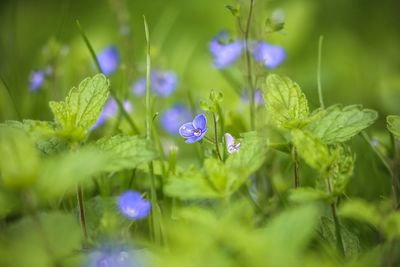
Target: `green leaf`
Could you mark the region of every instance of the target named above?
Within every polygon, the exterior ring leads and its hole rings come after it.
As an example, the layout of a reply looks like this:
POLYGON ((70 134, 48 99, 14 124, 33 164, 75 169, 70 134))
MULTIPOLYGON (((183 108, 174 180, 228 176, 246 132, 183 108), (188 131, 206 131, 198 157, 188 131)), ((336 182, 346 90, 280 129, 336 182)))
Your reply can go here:
POLYGON ((2 175, 1 177, 5 187, 15 189, 20 189, 30 187, 36 180, 39 173, 39 167, 40 161, 39 156, 30 137, 22 130, 17 128, 12 128, 2 127, 0 130, 0 171, 2 175))
POLYGON ((296 148, 299 155, 303 158, 306 163, 316 170, 321 173, 325 173, 332 162, 328 147, 324 144, 318 139, 313 136, 309 133, 301 130, 292 130, 293 143, 296 148))
POLYGON ((41 170, 41 174, 35 186, 35 188, 39 196, 43 199, 50 199, 62 196, 68 191, 74 189, 77 184, 89 179, 93 176, 105 170, 105 166, 109 161, 108 155, 98 150, 91 148, 84 148, 77 151, 64 153, 50 158, 44 162, 41 170))
POLYGON ((390 240, 392 240, 400 238, 400 213, 396 212, 392 212, 386 217, 382 223, 382 229, 386 236, 390 240))
POLYGON ((382 217, 379 211, 376 206, 365 201, 360 199, 352 199, 351 201, 347 201, 343 203, 340 207, 338 211, 339 216, 365 222, 372 225, 377 226, 380 224, 382 217))
POLYGON ((321 118, 309 124, 306 128, 308 130, 315 136, 322 140, 325 144, 331 144, 341 142, 345 142, 375 122, 378 116, 376 111, 369 109, 362 109, 362 107, 357 105, 352 105, 343 107, 340 105, 334 105, 325 110, 321 118))
POLYGON ((400 116, 392 115, 388 115, 386 119, 387 123, 387 127, 388 129, 395 137, 400 138, 400 116))
POLYGON ((330 195, 324 191, 315 188, 307 187, 301 187, 294 189, 290 190, 289 200, 292 202, 297 203, 305 203, 322 200, 323 201, 329 201, 330 199, 330 195))
POLYGON ((98 74, 91 78, 87 78, 81 82, 77 88, 75 87, 71 89, 65 101, 55 102, 50 102, 49 104, 55 118, 55 120, 61 127, 59 134, 63 137, 79 141, 83 140, 86 136, 91 127, 95 124, 109 95, 109 80, 102 74, 98 74))
POLYGON ((353 173, 355 161, 355 155, 353 155, 349 147, 345 147, 344 145, 339 145, 330 148, 330 153, 333 159, 333 161, 329 169, 329 177, 331 177, 333 190, 333 195, 340 195, 344 192, 347 185, 353 173))
POLYGON ((136 136, 129 136, 117 135, 110 138, 105 137, 97 141, 94 145, 96 148, 105 153, 109 156, 109 160, 104 167, 104 170, 109 171, 119 171, 125 169, 131 169, 135 168, 144 163, 146 163, 157 158, 157 153, 148 141, 144 138, 136 136))
POLYGON ((204 168, 207 176, 213 186, 213 188, 222 193, 224 193, 227 188, 228 174, 228 172, 225 166, 220 160, 213 158, 209 158, 205 160, 204 164, 204 168))
POLYGON ((276 126, 290 129, 295 128, 300 128, 308 123, 309 109, 307 100, 305 96, 298 85, 286 77, 281 77, 275 74, 270 74, 267 78, 263 90, 263 96, 266 103, 266 106, 276 126))

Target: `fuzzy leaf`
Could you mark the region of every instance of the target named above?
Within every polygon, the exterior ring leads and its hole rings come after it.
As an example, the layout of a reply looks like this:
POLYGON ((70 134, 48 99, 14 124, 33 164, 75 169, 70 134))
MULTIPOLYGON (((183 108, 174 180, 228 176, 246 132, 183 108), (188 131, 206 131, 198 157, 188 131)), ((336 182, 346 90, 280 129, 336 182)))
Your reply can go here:
POLYGON ((295 128, 300 128, 308 123, 309 109, 307 100, 305 96, 298 85, 286 77, 281 77, 275 74, 272 74, 267 77, 266 82, 263 88, 263 96, 268 110, 276 126, 290 129, 295 128))
POLYGON ((375 122, 378 116, 376 111, 369 109, 363 109, 357 105, 352 105, 344 107, 340 105, 335 105, 326 109, 321 118, 309 124, 307 128, 313 135, 321 139, 324 143, 329 144, 344 142, 348 140, 375 122))
POLYGON ((387 127, 388 129, 395 137, 400 138, 400 116, 392 115, 388 115, 386 119, 387 123, 387 127))
POLYGON ((125 169, 132 169, 144 163, 146 163, 157 158, 157 153, 147 140, 143 138, 136 136, 128 136, 118 135, 111 138, 105 137, 97 141, 94 146, 108 155, 110 159, 104 168, 104 170, 109 171, 119 171, 125 169))
POLYGON ((108 97, 109 91, 109 80, 102 74, 98 74, 91 78, 87 78, 79 84, 78 88, 73 87, 64 101, 56 102, 50 102, 49 104, 55 118, 55 121, 61 126, 60 135, 67 138, 80 141, 86 137, 87 133, 97 120, 108 97))
POLYGON ((326 172, 328 167, 331 163, 331 158, 328 147, 319 140, 310 134, 310 133, 299 130, 293 130, 292 133, 293 138, 293 142, 296 148, 299 155, 303 158, 305 162, 313 168, 322 173, 326 172))

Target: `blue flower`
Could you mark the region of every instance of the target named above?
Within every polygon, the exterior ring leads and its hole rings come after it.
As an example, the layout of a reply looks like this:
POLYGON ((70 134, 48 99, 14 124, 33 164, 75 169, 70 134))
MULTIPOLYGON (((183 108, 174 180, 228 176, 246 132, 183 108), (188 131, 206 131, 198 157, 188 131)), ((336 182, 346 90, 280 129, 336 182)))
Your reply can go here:
POLYGON ((240 143, 236 143, 235 140, 231 134, 227 133, 226 132, 224 136, 225 138, 226 148, 228 153, 231 154, 237 152, 241 144, 240 143))
MULTIPOLYGON (((110 98, 106 103, 103 108, 102 112, 94 126, 93 125, 92 130, 104 124, 107 120, 116 116, 118 111, 118 105, 115 99, 114 98, 110 98)), ((124 108, 128 113, 132 111, 132 106, 130 102, 126 100, 125 99, 122 103, 124 108)))
POLYGON ((207 131, 206 122, 207 124, 206 118, 204 114, 200 114, 196 116, 192 122, 189 122, 182 125, 179 129, 179 133, 182 137, 186 138, 186 143, 193 143, 202 139, 206 133, 207 131))
POLYGON ((146 88, 146 79, 147 78, 143 77, 134 82, 134 83, 131 88, 133 94, 138 95, 136 96, 141 96, 145 94, 146 88))
POLYGON ((136 256, 133 250, 125 246, 116 245, 118 246, 107 245, 100 248, 90 253, 89 253, 84 265, 86 267, 135 267, 142 266, 140 262, 138 262, 137 255, 136 256))
POLYGON ((182 104, 175 104, 169 109, 164 112, 161 117, 161 124, 166 131, 170 133, 175 135, 179 134, 179 129, 182 124, 192 118, 191 112, 182 104))
POLYGON ((263 63, 264 66, 268 68, 275 68, 281 64, 284 60, 286 58, 286 54, 285 51, 282 47, 278 46, 271 45, 267 43, 263 42, 257 42, 252 49, 252 53, 255 60, 263 63))
POLYGON ((119 65, 120 61, 119 54, 117 48, 114 46, 109 46, 98 53, 97 57, 100 67, 102 71, 105 75, 109 75, 116 71, 119 65))
POLYGON ((222 69, 226 68, 235 62, 241 55, 244 48, 244 44, 243 41, 226 42, 229 36, 227 32, 221 32, 209 42, 209 49, 213 57, 214 65, 217 69, 222 69))
POLYGON ((30 82, 29 85, 30 91, 38 91, 42 87, 45 80, 45 72, 41 71, 33 71, 30 78, 30 82))
MULTIPOLYGON (((261 90, 257 89, 256 89, 254 93, 254 101, 256 105, 264 105, 265 103, 262 94, 261 90)), ((243 90, 241 93, 241 99, 243 103, 249 103, 250 101, 250 97, 249 99, 247 90, 243 90)))
POLYGON ((130 219, 135 220, 142 219, 147 217, 151 210, 151 204, 148 200, 143 199, 140 193, 135 191, 127 191, 119 196, 118 201, 118 207, 120 211, 122 214, 130 219))
POLYGON ((151 76, 151 87, 155 94, 156 94, 163 97, 167 97, 172 94, 175 90, 177 86, 178 81, 177 77, 174 72, 166 71, 152 71, 151 76))

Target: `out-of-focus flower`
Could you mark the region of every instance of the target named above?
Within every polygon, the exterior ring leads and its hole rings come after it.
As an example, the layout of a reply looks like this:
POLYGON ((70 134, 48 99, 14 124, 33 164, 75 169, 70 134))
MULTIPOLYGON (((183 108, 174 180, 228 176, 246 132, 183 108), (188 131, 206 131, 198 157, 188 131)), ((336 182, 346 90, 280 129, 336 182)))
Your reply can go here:
POLYGON ((182 125, 179 129, 179 133, 182 137, 186 138, 185 142, 188 143, 193 143, 202 139, 206 133, 207 131, 206 118, 204 114, 199 114, 194 118, 192 122, 189 122, 182 125))
POLYGON ((273 45, 263 42, 257 42, 252 49, 252 53, 255 60, 263 63, 264 66, 268 68, 275 68, 281 64, 284 60, 286 58, 286 54, 284 49, 282 47, 273 45))
POLYGON ((87 267, 137 267, 142 266, 140 262, 136 258, 136 256, 133 250, 125 246, 115 245, 116 246, 108 245, 109 246, 104 246, 90 253, 87 258, 84 266, 87 267))
POLYGON ((234 137, 229 133, 225 133, 224 137, 225 137, 226 148, 228 153, 231 154, 238 151, 239 148, 241 144, 240 143, 236 143, 234 137))
POLYGON ((33 71, 31 74, 29 86, 30 91, 36 91, 40 90, 43 85, 45 78, 46 75, 44 71, 39 71, 33 71))
POLYGON ((134 220, 142 219, 147 217, 151 210, 151 204, 148 200, 143 199, 140 193, 135 191, 127 191, 119 196, 118 201, 118 207, 121 213, 128 218, 134 220))
POLYGON ((182 104, 175 104, 169 109, 164 112, 161 117, 161 124, 164 129, 168 132, 172 134, 179 134, 179 129, 181 125, 192 118, 192 116, 189 110, 182 104))
POLYGON ((178 81, 177 77, 174 72, 168 71, 152 71, 151 75, 151 79, 150 83, 151 87, 155 94, 156 94, 163 97, 167 97, 172 94, 175 90, 177 86, 178 81))
MULTIPOLYGON (((118 105, 115 99, 114 98, 110 98, 106 103, 103 108, 102 112, 99 117, 92 129, 95 129, 102 125, 110 118, 112 118, 116 116, 118 111, 118 105)), ((132 111, 132 105, 129 101, 125 100, 122 103, 123 106, 125 111, 129 113, 130 112, 132 111)))
POLYGON ((105 75, 109 75, 116 71, 119 65, 120 61, 119 54, 117 48, 114 46, 109 46, 97 54, 97 57, 100 67, 102 71, 105 75))
POLYGON ((230 37, 227 32, 221 32, 209 42, 209 50, 213 56, 214 66, 218 69, 223 69, 228 67, 236 61, 237 61, 241 54, 244 48, 244 44, 243 41, 239 41, 229 42, 226 40, 230 37))
POLYGON ((131 88, 133 94, 138 95, 136 96, 141 96, 145 94, 146 88, 146 78, 144 77, 141 78, 135 81, 131 88))
MULTIPOLYGON (((256 89, 254 93, 254 100, 256 105, 264 105, 265 103, 262 94, 261 90, 257 89, 256 89)), ((241 99, 243 103, 250 103, 250 97, 248 95, 248 90, 243 90, 241 93, 241 99)))

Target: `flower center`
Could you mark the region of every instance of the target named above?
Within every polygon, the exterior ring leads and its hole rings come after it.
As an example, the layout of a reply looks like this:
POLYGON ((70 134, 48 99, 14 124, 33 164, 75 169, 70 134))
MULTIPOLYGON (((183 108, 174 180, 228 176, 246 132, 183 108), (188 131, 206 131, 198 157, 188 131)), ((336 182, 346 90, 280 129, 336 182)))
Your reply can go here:
POLYGON ((199 137, 202 133, 201 129, 198 128, 194 130, 193 131, 194 136, 198 137, 198 135, 199 137))

